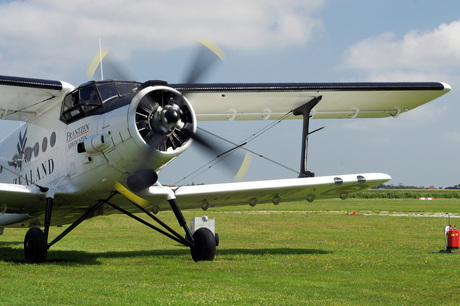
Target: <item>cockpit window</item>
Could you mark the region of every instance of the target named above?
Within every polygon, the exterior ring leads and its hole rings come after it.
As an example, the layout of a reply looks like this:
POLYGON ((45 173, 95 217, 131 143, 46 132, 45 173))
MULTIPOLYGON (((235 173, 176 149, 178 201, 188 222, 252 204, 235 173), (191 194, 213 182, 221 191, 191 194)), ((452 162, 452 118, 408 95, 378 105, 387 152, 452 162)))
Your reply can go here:
POLYGON ((79 90, 80 96, 80 105, 86 106, 88 110, 92 109, 92 108, 101 106, 101 100, 95 86, 93 85, 89 85, 84 87, 83 87, 79 90))
POLYGON ((114 98, 118 98, 118 93, 113 83, 103 83, 101 84, 97 84, 97 88, 99 92, 103 103, 104 103, 109 100, 114 98))
POLYGON ((138 83, 128 82, 117 82, 116 85, 120 96, 123 96, 134 93, 137 89, 139 86, 139 84, 138 83))
POLYGON ((61 112, 61 120, 68 123, 76 120, 87 115, 96 109, 102 106, 102 103, 98 92, 93 84, 91 84, 80 88, 67 95, 64 99, 61 112))

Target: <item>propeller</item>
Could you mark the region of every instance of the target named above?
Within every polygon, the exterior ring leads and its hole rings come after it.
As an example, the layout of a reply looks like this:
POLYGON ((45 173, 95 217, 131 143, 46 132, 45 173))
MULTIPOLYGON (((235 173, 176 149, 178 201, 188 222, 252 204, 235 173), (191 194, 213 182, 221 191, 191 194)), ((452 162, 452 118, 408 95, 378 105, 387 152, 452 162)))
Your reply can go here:
MULTIPOLYGON (((145 131, 143 136, 149 147, 142 160, 138 169, 128 177, 127 183, 130 190, 134 192, 138 192, 152 185, 157 181, 158 177, 157 173, 151 169, 143 168, 143 165, 147 165, 149 160, 155 149, 167 149, 166 147, 171 146, 174 148, 175 142, 188 139, 192 139, 207 151, 212 153, 216 156, 226 151, 208 138, 198 134, 193 129, 193 125, 189 123, 187 110, 183 107, 184 103, 183 96, 187 95, 187 89, 181 91, 180 95, 172 95, 167 98, 167 102, 160 106, 151 95, 145 95, 140 102, 141 110, 143 118, 138 121, 141 128, 145 126, 145 131), (158 135, 163 135, 163 137, 158 137, 158 135)), ((224 58, 223 52, 209 41, 201 41, 190 69, 186 75, 184 85, 185 88, 192 86, 206 75, 214 65, 224 58)))
MULTIPOLYGON (((138 192, 156 183, 159 175, 152 169, 145 168, 152 156, 155 150, 167 150, 171 148, 175 149, 189 139, 193 139, 205 151, 219 157, 231 152, 238 147, 228 150, 194 131, 190 113, 184 105, 184 96, 188 95, 188 90, 184 89, 177 95, 171 92, 161 91, 145 95, 139 103, 136 113, 138 117, 136 121, 139 132, 148 146, 148 150, 141 159, 138 168, 127 179, 128 188, 133 192, 138 192), (157 101, 163 101, 160 105, 157 101)), ((217 46, 207 40, 201 40, 187 73, 184 78, 183 87, 192 87, 197 82, 205 77, 216 64, 224 59, 225 55, 217 46)), ((93 78, 98 66, 100 69, 101 79, 105 78, 102 66, 102 59, 104 59, 104 65, 105 75, 112 79, 125 80, 132 79, 127 72, 108 55, 108 50, 100 46, 100 52, 94 58, 87 72, 89 77, 93 78)), ((247 155, 235 179, 240 181, 248 165, 251 157, 247 155)), ((143 85, 147 86, 159 85, 168 86, 165 81, 149 81, 143 85)), ((232 170, 238 167, 231 160, 225 159, 224 165, 232 170)), ((125 195, 127 190, 121 188, 119 183, 115 188, 125 195)))

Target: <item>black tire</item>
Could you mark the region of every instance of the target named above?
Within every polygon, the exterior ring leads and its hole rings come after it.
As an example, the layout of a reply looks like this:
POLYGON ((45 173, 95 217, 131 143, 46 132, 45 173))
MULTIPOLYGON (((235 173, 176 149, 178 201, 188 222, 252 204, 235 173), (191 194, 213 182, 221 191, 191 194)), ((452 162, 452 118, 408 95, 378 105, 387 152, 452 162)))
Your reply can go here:
POLYGON ((24 242, 24 247, 25 259, 26 263, 41 263, 46 261, 47 255, 47 244, 45 240, 45 236, 43 232, 38 228, 30 228, 26 234, 24 242))
POLYGON ((216 251, 216 240, 213 233, 207 228, 200 228, 194 232, 193 237, 195 244, 191 249, 191 253, 192 257, 195 262, 202 261, 211 261, 214 259, 216 251))

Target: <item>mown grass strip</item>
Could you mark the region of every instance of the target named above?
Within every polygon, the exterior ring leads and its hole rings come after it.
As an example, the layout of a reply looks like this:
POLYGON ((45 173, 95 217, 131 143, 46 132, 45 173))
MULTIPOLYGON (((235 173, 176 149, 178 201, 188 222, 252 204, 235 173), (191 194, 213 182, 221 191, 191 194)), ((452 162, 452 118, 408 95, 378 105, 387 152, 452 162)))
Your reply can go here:
MULTIPOLYGON (((189 251, 126 217, 117 215, 100 217, 89 220, 50 250, 48 263, 40 265, 23 265, 22 243, 26 230, 6 229, 0 240, 0 300, 6 304, 152 304, 300 304, 452 304, 460 286, 456 280, 459 272, 458 254, 443 254, 436 252, 444 247, 443 232, 444 218, 424 218, 397 216, 363 215, 361 211, 379 211, 422 212, 427 208, 434 212, 445 212, 460 213, 459 201, 452 199, 436 199, 432 201, 373 199, 350 199, 271 205, 263 205, 210 210, 206 214, 217 219, 217 229, 221 237, 221 243, 214 262, 193 263, 189 251), (353 209, 358 214, 334 213, 329 211, 347 211, 353 209), (317 211, 314 213, 294 213, 303 210, 317 211), (286 212, 270 214, 271 209, 286 212)), ((171 225, 176 225, 173 213, 163 212, 158 215, 171 225)), ((186 220, 202 215, 203 211, 185 211, 186 220)), ((51 228, 51 237, 63 229, 51 228)))

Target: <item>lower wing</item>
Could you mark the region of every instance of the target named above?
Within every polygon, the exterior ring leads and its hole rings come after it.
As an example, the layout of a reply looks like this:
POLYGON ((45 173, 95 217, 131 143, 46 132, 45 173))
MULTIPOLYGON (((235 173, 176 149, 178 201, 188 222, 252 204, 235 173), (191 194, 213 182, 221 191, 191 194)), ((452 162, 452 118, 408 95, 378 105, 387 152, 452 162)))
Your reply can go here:
POLYGON ((316 199, 339 198, 345 199, 350 193, 357 192, 377 186, 386 182, 392 178, 389 175, 380 173, 368 173, 364 174, 355 174, 332 176, 287 179, 262 181, 242 182, 175 187, 152 186, 149 190, 142 193, 141 197, 147 200, 150 204, 161 210, 168 208, 165 200, 172 197, 176 198, 178 203, 182 209, 201 208, 205 210, 210 207, 245 205, 249 205, 254 206, 260 203, 272 203, 277 204, 285 202, 299 201, 304 200, 312 201, 316 199))
MULTIPOLYGON (((113 197, 110 201, 133 212, 137 211, 136 207, 129 203, 141 199, 140 205, 151 211, 170 210, 171 208, 167 200, 175 198, 181 209, 187 209, 200 208, 206 210, 211 207, 246 205, 254 206, 261 203, 272 203, 277 204, 285 202, 334 198, 340 198, 344 199, 351 193, 360 191, 374 187, 384 183, 391 179, 389 175, 378 173, 367 173, 332 176, 245 182, 174 187, 164 186, 153 186, 131 197, 124 194, 113 197)), ((0 184, 0 227, 28 227, 36 225, 43 225, 46 206, 46 194, 42 192, 35 186, 23 186, 11 184, 0 184)), ((53 209, 52 225, 60 225, 72 223, 98 202, 102 198, 100 194, 79 195, 67 193, 57 193, 55 197, 55 203, 53 209)), ((105 214, 116 213, 112 210, 98 212, 98 214, 105 214)), ((105 196, 109 197, 109 191, 105 196)))

